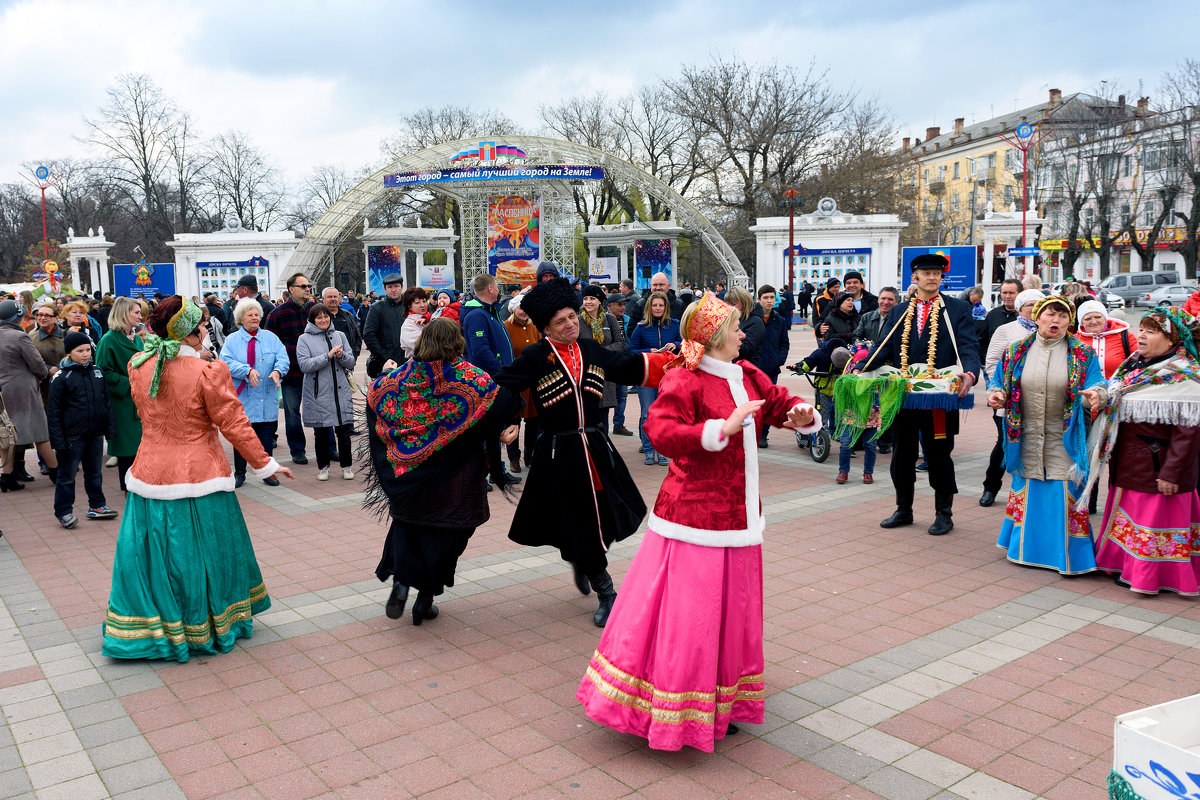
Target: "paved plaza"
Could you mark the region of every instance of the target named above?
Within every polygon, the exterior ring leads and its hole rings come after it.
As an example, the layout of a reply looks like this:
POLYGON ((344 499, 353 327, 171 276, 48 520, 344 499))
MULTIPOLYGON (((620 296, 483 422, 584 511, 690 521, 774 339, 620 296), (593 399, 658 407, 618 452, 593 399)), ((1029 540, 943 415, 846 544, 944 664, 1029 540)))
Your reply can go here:
MULTIPOLYGON (((0 498, 0 798, 160 800, 222 798, 644 798, 891 798, 895 800, 1098 800, 1105 797, 1115 715, 1200 691, 1200 605, 1173 595, 1139 597, 1099 575, 1070 578, 1010 564, 994 544, 1005 509, 978 507, 981 477, 996 433, 987 409, 968 414, 955 453, 960 490, 951 535, 931 538, 932 494, 918 478, 917 525, 889 531, 877 525, 893 508, 887 456, 881 456, 875 485, 862 485, 860 455, 845 486, 835 485, 836 453, 819 465, 780 431, 760 455, 767 530, 764 546, 767 721, 717 743, 715 754, 651 752, 640 739, 603 729, 586 718, 574 695, 600 633, 590 622, 596 599, 580 597, 556 551, 516 547, 505 537, 513 507, 492 493, 492 520, 473 537, 437 619, 418 627, 383 616, 388 590, 373 577, 386 526, 363 511, 358 481, 317 482, 314 461, 276 489, 251 479, 238 492, 273 605, 255 620, 255 634, 228 654, 178 663, 116 662, 99 654, 118 521, 58 527, 46 478, 0 498)), ((614 439, 649 505, 667 468, 642 465, 636 438, 614 439)), ((642 537, 615 546, 612 571, 619 584, 642 537)), ((792 362, 813 348, 811 332, 792 333, 792 362)), ((110 505, 121 508, 115 468, 104 471, 110 505)), ((790 376, 783 382, 811 399, 807 382, 790 376)), ((637 425, 637 398, 629 397, 629 426, 637 425)))

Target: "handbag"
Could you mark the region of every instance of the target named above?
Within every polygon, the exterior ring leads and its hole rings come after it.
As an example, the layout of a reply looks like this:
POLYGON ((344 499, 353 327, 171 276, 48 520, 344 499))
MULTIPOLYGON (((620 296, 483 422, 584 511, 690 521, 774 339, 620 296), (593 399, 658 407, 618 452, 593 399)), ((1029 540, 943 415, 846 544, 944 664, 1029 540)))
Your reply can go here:
POLYGON ((17 441, 17 431, 16 427, 7 413, 2 394, 0 394, 0 455, 16 445, 17 441))

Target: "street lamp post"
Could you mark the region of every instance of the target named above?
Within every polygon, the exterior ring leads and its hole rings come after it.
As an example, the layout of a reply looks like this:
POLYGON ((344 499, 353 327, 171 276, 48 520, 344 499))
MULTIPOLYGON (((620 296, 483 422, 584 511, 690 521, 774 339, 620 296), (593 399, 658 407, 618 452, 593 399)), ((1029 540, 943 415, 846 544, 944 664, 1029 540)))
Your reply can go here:
POLYGON ((784 198, 780 202, 780 206, 788 208, 789 218, 789 244, 787 252, 788 258, 788 287, 791 291, 796 292, 794 266, 795 262, 794 235, 794 213, 796 206, 802 205, 803 201, 796 189, 790 188, 784 191, 784 198))
MULTIPOLYGON (((1023 249, 1029 246, 1027 235, 1028 185, 1028 158, 1029 150, 1035 146, 1052 131, 1038 131, 1036 135, 1031 124, 1024 122, 1017 126, 1014 139, 1002 133, 1001 138, 1022 152, 1022 230, 1021 245, 1023 249)), ((1022 276, 1028 273, 1028 256, 1021 256, 1022 266, 1022 276)))

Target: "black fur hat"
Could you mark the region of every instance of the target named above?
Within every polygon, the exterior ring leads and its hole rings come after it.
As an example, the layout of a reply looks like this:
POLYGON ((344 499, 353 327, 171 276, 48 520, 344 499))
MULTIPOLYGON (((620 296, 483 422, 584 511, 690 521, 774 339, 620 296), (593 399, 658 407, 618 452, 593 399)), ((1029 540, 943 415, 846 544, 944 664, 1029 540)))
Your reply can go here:
POLYGON ((578 312, 582 306, 579 297, 567 279, 559 278, 536 284, 522 297, 521 307, 529 316, 538 330, 544 330, 557 312, 564 308, 570 308, 578 312))

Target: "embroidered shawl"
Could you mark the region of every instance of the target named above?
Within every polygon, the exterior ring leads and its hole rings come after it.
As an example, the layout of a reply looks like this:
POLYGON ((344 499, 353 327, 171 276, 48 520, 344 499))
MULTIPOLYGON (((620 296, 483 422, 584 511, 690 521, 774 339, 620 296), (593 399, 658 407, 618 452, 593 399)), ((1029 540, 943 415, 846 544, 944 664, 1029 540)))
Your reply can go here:
MULTIPOLYGON (((1076 336, 1069 335, 1065 338, 1068 349, 1068 382, 1064 408, 1064 446, 1073 463, 1080 483, 1086 477, 1088 468, 1087 449, 1087 434, 1088 416, 1079 396, 1084 389, 1104 382, 1094 350, 1076 336)), ((1006 470, 1015 475, 1024 475, 1021 454, 1022 409, 1020 383, 1029 350, 1037 339, 1037 333, 1015 343, 1002 355, 996 375, 1006 395, 1004 419, 1005 440, 1004 447, 1006 470)))
POLYGON ((482 418, 495 400, 499 387, 486 373, 461 359, 451 362, 442 361, 424 362, 411 360, 373 383, 366 399, 376 416, 376 435, 385 445, 387 457, 397 476, 404 475, 444 448, 482 418))

